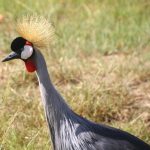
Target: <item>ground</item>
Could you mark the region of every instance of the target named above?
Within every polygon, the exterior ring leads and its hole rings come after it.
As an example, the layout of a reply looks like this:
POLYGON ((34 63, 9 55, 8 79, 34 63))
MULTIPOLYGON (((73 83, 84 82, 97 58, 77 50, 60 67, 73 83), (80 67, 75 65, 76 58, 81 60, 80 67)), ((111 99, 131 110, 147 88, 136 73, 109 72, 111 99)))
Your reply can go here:
MULTIPOLYGON (((42 51, 45 56, 51 78, 56 87, 66 100, 74 111, 82 116, 99 123, 104 123, 129 132, 137 136, 150 144, 150 20, 149 16, 150 12, 150 4, 148 0, 130 0, 126 1, 122 0, 92 0, 94 1, 86 0, 52 0, 35 1, 31 0, 22 1, 16 0, 12 1, 0 0, 0 47, 1 45, 0 55, 1 59, 10 52, 10 42, 18 35, 15 31, 15 20, 23 15, 35 13, 46 16, 54 24, 56 31, 56 37, 52 44, 51 49, 42 51)), ((35 74, 27 73, 24 66, 24 63, 19 60, 15 60, 7 63, 0 63, 0 127, 0 149, 7 150, 18 150, 23 149, 28 150, 41 149, 48 150, 50 143, 48 132, 40 96, 37 79, 35 74)))

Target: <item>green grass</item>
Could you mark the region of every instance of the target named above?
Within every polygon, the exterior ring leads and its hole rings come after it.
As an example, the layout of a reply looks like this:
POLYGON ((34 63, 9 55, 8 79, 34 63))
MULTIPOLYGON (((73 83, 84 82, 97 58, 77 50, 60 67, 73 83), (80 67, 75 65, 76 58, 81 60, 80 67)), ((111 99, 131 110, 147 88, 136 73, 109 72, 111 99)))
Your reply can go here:
MULTIPOLYGON (((22 1, 16 0, 12 1, 6 0, 0 0, 0 14, 4 16, 4 20, 0 20, 0 43, 1 49, 0 53, 2 58, 10 52, 10 43, 17 35, 15 31, 15 20, 25 14, 30 14, 35 13, 46 16, 52 21, 56 29, 57 39, 52 46, 51 50, 43 52, 47 61, 48 67, 52 80, 58 89, 75 112, 85 117, 98 123, 104 123, 127 131, 137 136, 150 144, 150 77, 150 53, 149 49, 150 45, 150 2, 147 0, 130 0, 126 1, 122 0, 75 0, 77 1, 69 0, 39 0, 35 1, 31 0, 22 1)), ((37 80, 35 74, 28 74, 24 68, 24 64, 20 61, 13 61, 8 63, 0 63, 0 139, 0 149, 7 150, 20 150, 49 149, 50 142, 39 91, 37 80)))

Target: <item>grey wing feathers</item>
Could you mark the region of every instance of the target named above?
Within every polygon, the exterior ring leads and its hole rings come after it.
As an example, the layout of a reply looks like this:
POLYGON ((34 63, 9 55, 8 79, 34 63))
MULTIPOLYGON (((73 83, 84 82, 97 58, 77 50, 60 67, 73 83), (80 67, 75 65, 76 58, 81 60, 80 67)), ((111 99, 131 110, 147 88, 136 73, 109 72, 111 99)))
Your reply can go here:
POLYGON ((76 131, 76 136, 84 135, 82 137, 86 144, 87 149, 86 147, 84 150, 150 150, 150 145, 149 145, 145 143, 141 140, 134 136, 124 131, 117 129, 104 125, 99 125, 91 122, 83 118, 81 123, 79 120, 80 124, 80 125, 76 131), (90 147, 91 149, 88 148, 90 147))

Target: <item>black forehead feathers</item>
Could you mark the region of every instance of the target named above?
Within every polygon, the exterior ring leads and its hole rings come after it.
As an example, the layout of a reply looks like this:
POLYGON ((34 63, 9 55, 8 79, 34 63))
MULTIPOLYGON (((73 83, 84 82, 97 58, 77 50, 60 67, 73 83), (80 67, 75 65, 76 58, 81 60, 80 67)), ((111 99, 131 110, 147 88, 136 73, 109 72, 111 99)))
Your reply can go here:
POLYGON ((27 40, 25 40, 25 39, 21 37, 18 37, 12 41, 11 46, 12 51, 17 51, 24 47, 25 44, 27 40))

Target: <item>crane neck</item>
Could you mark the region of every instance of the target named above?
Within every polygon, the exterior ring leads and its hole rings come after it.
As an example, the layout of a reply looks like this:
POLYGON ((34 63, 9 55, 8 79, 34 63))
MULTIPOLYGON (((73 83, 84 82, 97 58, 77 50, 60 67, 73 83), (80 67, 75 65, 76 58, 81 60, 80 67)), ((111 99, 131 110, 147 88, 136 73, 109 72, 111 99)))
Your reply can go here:
POLYGON ((65 102, 64 100, 55 88, 50 79, 45 61, 43 55, 37 50, 35 55, 35 59, 36 63, 37 71, 36 71, 39 83, 40 90, 43 103, 46 117, 47 117, 47 121, 50 129, 51 130, 51 134, 53 134, 52 132, 59 130, 59 128, 61 124, 61 120, 63 120, 65 116, 66 117, 73 116, 74 113, 73 112, 65 102), (51 128, 56 128, 55 130, 51 128))
POLYGON ((65 112, 69 110, 70 112, 70 109, 68 105, 66 103, 62 97, 58 92, 51 81, 47 68, 47 66, 44 58, 40 51, 37 51, 36 54, 36 59, 35 57, 36 61, 37 71, 36 71, 39 83, 40 89, 41 94, 44 106, 46 107, 48 107, 46 106, 51 107, 50 111, 55 110, 53 111, 57 110, 58 111, 56 112, 61 111, 61 113, 65 112))

